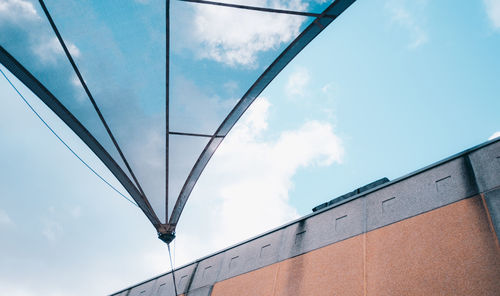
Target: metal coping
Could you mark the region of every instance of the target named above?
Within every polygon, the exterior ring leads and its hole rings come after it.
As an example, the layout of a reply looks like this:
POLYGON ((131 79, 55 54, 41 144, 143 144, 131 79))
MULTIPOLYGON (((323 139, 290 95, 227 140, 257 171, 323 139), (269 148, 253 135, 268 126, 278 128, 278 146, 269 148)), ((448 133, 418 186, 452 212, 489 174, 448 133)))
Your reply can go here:
MULTIPOLYGON (((173 271, 175 272, 194 264, 197 264, 202 261, 228 251, 242 245, 275 232, 281 230, 294 224, 312 217, 351 201, 367 195, 371 193, 390 186, 407 179, 451 161, 469 154, 473 152, 497 142, 500 142, 500 137, 487 141, 458 153, 419 169, 408 174, 355 195, 330 206, 325 207, 320 210, 311 213, 270 230, 258 235, 208 255, 202 257, 196 260, 178 267, 173 271)), ((172 272, 167 272, 159 275, 136 284, 116 292, 110 295, 118 295, 123 292, 129 290, 146 283, 167 275, 172 272)))
POLYGON ((328 201, 322 203, 312 208, 312 211, 315 212, 338 203, 343 200, 347 199, 352 196, 359 194, 371 189, 391 181, 386 177, 379 179, 370 183, 360 187, 342 195, 336 197, 328 201))

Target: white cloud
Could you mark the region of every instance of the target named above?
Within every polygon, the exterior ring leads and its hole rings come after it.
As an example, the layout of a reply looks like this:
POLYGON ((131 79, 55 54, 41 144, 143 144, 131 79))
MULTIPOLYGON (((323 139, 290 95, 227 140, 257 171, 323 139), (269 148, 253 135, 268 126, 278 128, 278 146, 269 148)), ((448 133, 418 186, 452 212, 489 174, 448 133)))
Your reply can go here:
POLYGON ((49 288, 39 286, 35 287, 34 286, 33 282, 29 282, 18 279, 13 280, 9 281, 4 279, 5 280, 0 281, 0 295, 19 296, 34 296, 38 295, 55 296, 69 296, 76 295, 75 292, 78 293, 77 291, 67 290, 62 289, 56 285, 49 288))
POLYGON ((27 287, 16 283, 14 284, 8 281, 4 281, 0 282, 0 293, 1 295, 20 296, 34 296, 38 294, 33 291, 29 290, 27 287))
MULTIPOLYGON (((256 67, 256 57, 259 52, 267 51, 278 47, 284 43, 288 42, 298 35, 300 26, 306 18, 282 14, 274 14, 205 5, 196 5, 193 21, 193 36, 202 48, 196 52, 200 58, 207 58, 233 66, 240 65, 251 67, 256 67)), ((306 10, 308 5, 299 0, 286 1, 278 0, 242 0, 238 1, 221 1, 263 7, 271 7, 296 10, 306 10)))
POLYGON ((55 242, 57 238, 59 238, 63 231, 63 229, 61 225, 57 222, 52 220, 48 220, 44 222, 44 226, 42 230, 42 234, 47 240, 51 242, 55 242))
POLYGON ((407 31, 411 40, 407 47, 413 49, 414 49, 428 42, 429 40, 428 34, 422 25, 423 19, 423 15, 422 11, 424 10, 427 1, 423 0, 409 2, 405 1, 389 1, 386 3, 386 7, 389 11, 391 16, 391 21, 403 28, 407 31))
POLYGON ((500 0, 484 0, 484 3, 486 7, 486 11, 493 27, 496 29, 500 29, 500 0))
MULTIPOLYGON (((39 58, 42 62, 47 63, 54 64, 57 62, 57 58, 64 56, 64 52, 62 47, 56 37, 52 37, 52 38, 44 40, 34 46, 33 51, 39 58)), ((79 49, 74 44, 66 42, 66 44, 70 53, 74 59, 79 58, 81 54, 79 49)))
POLYGON ((73 207, 70 211, 70 215, 74 218, 77 219, 81 217, 81 206, 77 206, 73 207))
POLYGON ((333 85, 334 84, 330 82, 330 83, 325 84, 321 89, 321 91, 325 94, 329 94, 329 92, 330 92, 333 85))
POLYGON ((342 143, 330 124, 316 121, 307 122, 295 130, 284 131, 275 140, 263 140, 264 133, 268 128, 268 117, 271 104, 264 98, 259 98, 250 108, 224 141, 209 164, 194 190, 187 209, 179 225, 177 244, 178 251, 177 262, 182 264, 213 251, 220 249, 290 221, 298 216, 298 212, 289 204, 289 192, 294 186, 292 178, 302 168, 316 166, 326 166, 341 162, 344 152, 342 143))
MULTIPOLYGON (((30 1, 20 0, 0 0, 0 23, 14 24, 20 31, 16 32, 18 36, 13 36, 9 38, 26 38, 19 35, 21 31, 26 31, 28 35, 28 40, 24 40, 33 44, 31 48, 34 54, 38 56, 43 62, 50 62, 54 63, 57 56, 59 55, 63 55, 63 50, 54 34, 51 32, 40 30, 44 27, 42 24, 42 20, 34 6, 30 1)), ((68 49, 74 58, 80 57, 80 50, 73 43, 66 41, 68 49)), ((0 31, 0 33, 7 34, 7 38, 9 33, 5 33, 0 31)))
POLYGON ((500 131, 498 131, 494 133, 487 139, 490 140, 500 137, 500 131))
POLYGON ((0 209, 0 226, 3 225, 12 225, 13 223, 13 222, 9 216, 4 210, 0 209))
POLYGON ((49 242, 54 242, 60 237, 63 232, 63 228, 61 224, 54 219, 54 217, 57 217, 58 213, 55 207, 53 206, 49 206, 47 212, 48 213, 47 217, 43 218, 43 227, 41 233, 49 242))
POLYGON ((36 10, 31 2, 22 0, 0 0, 0 21, 5 20, 12 22, 22 22, 28 20, 34 20, 39 18, 36 10))
MULTIPOLYGON (((217 128, 225 117, 232 109, 239 99, 240 93, 238 97, 230 98, 226 96, 212 95, 198 85, 193 81, 179 75, 171 80, 172 90, 172 97, 177 98, 171 102, 171 112, 170 116, 171 126, 171 130, 178 131, 184 131, 188 130, 192 132, 209 133, 213 133, 217 128)), ((224 84, 225 90, 229 92, 233 91, 239 87, 235 81, 229 81, 224 84)))
POLYGON ((237 91, 239 86, 237 81, 231 80, 225 83, 224 84, 224 88, 228 93, 233 94, 237 91))
MULTIPOLYGON (((75 44, 66 42, 68 49, 73 58, 79 58, 81 55, 80 51, 76 45, 75 44)), ((62 48, 61 49, 62 51, 62 48)))
POLYGON ((294 72, 290 75, 286 86, 286 91, 288 95, 295 96, 304 96, 306 93, 306 88, 309 82, 310 78, 310 76, 308 70, 304 68, 299 68, 294 72))

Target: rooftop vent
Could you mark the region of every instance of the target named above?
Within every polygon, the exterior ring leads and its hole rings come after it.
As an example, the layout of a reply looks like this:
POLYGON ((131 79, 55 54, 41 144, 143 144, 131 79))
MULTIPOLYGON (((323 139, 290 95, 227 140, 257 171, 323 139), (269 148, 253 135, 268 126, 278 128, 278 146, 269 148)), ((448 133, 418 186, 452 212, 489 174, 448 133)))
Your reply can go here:
POLYGON ((353 191, 337 197, 327 202, 321 204, 313 208, 312 211, 315 212, 327 207, 329 207, 351 197, 379 186, 390 181, 388 178, 385 177, 378 180, 358 188, 353 191))

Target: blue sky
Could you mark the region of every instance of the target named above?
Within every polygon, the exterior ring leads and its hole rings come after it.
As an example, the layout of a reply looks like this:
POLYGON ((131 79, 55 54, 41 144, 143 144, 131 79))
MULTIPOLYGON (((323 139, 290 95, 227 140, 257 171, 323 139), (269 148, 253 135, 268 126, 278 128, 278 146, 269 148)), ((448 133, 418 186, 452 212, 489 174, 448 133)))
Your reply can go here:
MULTIPOLYGON (((500 1, 472 1, 458 5, 453 1, 358 1, 306 48, 271 84, 230 133, 214 156, 196 186, 181 218, 175 248, 176 264, 182 264, 308 213, 316 205, 384 176, 393 179, 487 140, 500 130, 500 1)), ((0 109, 0 219, 0 295, 101 295, 115 291, 168 270, 167 248, 156 237, 154 229, 140 211, 108 187, 85 167, 50 133, 26 106, 4 78, 0 76, 0 91, 3 105, 0 109)), ((201 83, 211 77, 193 75, 197 68, 177 75, 191 78, 191 84, 181 81, 178 87, 197 86, 188 90, 195 94, 207 94, 207 102, 231 101, 244 86, 240 81, 263 68, 272 50, 263 45, 248 53, 245 40, 235 40, 240 33, 227 28, 229 36, 236 36, 221 45, 209 43, 221 36, 199 33, 204 55, 198 56, 196 68, 220 63, 217 87, 201 83), (236 74, 235 65, 245 70, 247 74, 236 74), (232 77, 225 84, 223 77, 232 77)), ((113 177, 81 141, 10 74, 13 82, 34 107, 76 151, 109 181, 125 192, 113 177)), ((0 24, 11 16, 6 9, 29 3, 21 0, 0 0, 0 24)), ((278 33, 266 32, 266 27, 242 26, 248 36, 257 35, 285 38, 278 33)), ((193 11, 201 21, 215 11, 193 11)), ((85 45, 75 40, 75 49, 85 57, 85 45)), ((131 4, 130 10, 149 5, 155 1, 131 4)), ((174 48, 174 54, 185 55, 186 47, 174 48)), ((294 25, 286 19, 281 24, 294 25)), ((292 5, 304 5, 300 0, 292 5)))

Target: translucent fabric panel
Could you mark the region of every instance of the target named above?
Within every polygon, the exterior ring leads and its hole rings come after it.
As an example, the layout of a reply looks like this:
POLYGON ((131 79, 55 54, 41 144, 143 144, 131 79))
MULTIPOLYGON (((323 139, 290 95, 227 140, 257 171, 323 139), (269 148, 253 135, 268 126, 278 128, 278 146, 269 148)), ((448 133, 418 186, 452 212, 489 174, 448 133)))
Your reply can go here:
MULTIPOLYGON (((172 1, 171 6, 171 15, 170 104, 169 126, 171 131, 175 132, 213 135, 230 112, 245 95, 259 77, 314 18, 301 16, 246 10, 195 3, 172 1)), ((203 154, 199 151, 192 163, 199 157, 200 161, 198 165, 179 175, 185 179, 172 180, 178 176, 175 170, 169 169, 169 204, 179 196, 181 207, 172 215, 175 221, 202 171, 223 138, 219 137, 212 139, 203 154), (186 179, 193 168, 193 174, 186 179)), ((301 10, 296 3, 281 1, 280 8, 301 10)), ((272 1, 256 1, 256 5, 270 5, 272 1)), ((177 160, 170 158, 171 163, 177 160)))
MULTIPOLYGON (((225 119, 216 132, 216 136, 212 139, 204 150, 187 181, 184 189, 179 198, 180 207, 175 209, 170 222, 175 223, 179 217, 183 207, 189 196, 189 195, 201 173, 215 151, 235 123, 255 99, 262 91, 301 50, 325 28, 335 19, 329 17, 319 19, 318 18, 317 23, 309 23, 307 27, 303 30, 298 38, 293 40, 285 50, 280 53, 270 66, 265 69, 259 77, 245 93, 225 119)), ((341 0, 336 2, 325 10, 325 14, 334 16, 339 15, 348 7, 352 4, 354 0, 341 0)))
MULTIPOLYGON (((101 144, 129 177, 128 172, 92 105, 84 91, 53 32, 37 1, 29 2, 30 1, 18 2, 6 2, 6 9, 0 12, 0 44, 55 96, 71 113, 78 115, 77 118, 101 144)), ((68 38, 71 51, 78 60, 79 52, 72 39, 68 38)))
MULTIPOLYGON (((166 90, 165 72, 166 66, 165 1, 108 1, 46 0, 45 2, 62 36, 70 43, 69 47, 73 49, 73 54, 85 80, 132 170, 157 216, 165 218, 166 178, 166 90)), ((83 114, 76 113, 77 118, 83 114)))
MULTIPOLYGON (((312 19, 307 17, 246 10, 202 4, 173 1, 171 12, 171 50, 170 71, 171 75, 170 94, 170 131, 196 133, 213 135, 227 115, 264 70, 273 62, 287 45, 298 36, 300 32, 312 19)), ((294 8, 295 4, 283 1, 283 7, 294 8)), ((265 4, 268 2, 256 1, 256 4, 265 4)))
POLYGON ((302 1, 296 1, 301 3, 303 8, 304 9, 300 11, 304 11, 316 13, 322 13, 328 6, 332 4, 336 0, 304 0, 302 1))
MULTIPOLYGON (((134 174, 128 174, 128 178, 136 177, 149 202, 140 204, 143 210, 151 206, 157 216, 152 221, 159 230, 158 220, 165 223, 175 204, 180 203, 168 220, 175 224, 200 174, 220 143, 245 110, 272 80, 305 45, 330 23, 332 19, 273 13, 176 1, 170 1, 170 61, 166 59, 166 0, 141 1, 47 0, 46 4, 93 96, 134 174), (198 134, 202 135, 173 135, 168 132, 198 134), (169 105, 166 97, 167 82, 169 86, 169 105), (171 79, 166 81, 167 64, 171 79)), ((128 171, 110 140, 74 73, 37 2, 9 1, 7 10, 0 10, 0 43, 14 54, 98 140, 119 164, 123 171, 128 171)), ((263 7, 318 13, 330 3, 323 1, 248 0, 230 2, 263 7)), ((327 11, 333 15, 339 14, 353 1, 339 0, 338 10, 327 11)), ((134 198, 143 199, 137 193, 134 198)))
POLYGON ((168 202, 169 216, 172 211, 183 186, 196 162, 198 158, 209 141, 209 138, 203 137, 184 136, 178 135, 170 135, 169 140, 169 167, 168 202))
MULTIPOLYGON (((301 30, 301 35, 290 44, 286 50, 282 51, 278 59, 273 62, 261 75, 255 82, 238 103, 219 128, 216 135, 220 137, 225 137, 240 117, 267 86, 293 58, 333 21, 335 17, 324 17, 326 18, 314 19, 315 23, 309 22, 307 27, 301 30)), ((329 6, 324 11, 324 15, 334 16, 338 16, 354 2, 354 0, 340 0, 329 6)))
MULTIPOLYGON (((184 182, 184 190, 178 194, 177 207, 171 210, 170 222, 177 223, 177 222, 190 194, 194 187, 203 170, 215 151, 222 141, 224 139, 221 137, 215 137, 210 140, 203 151, 199 157, 196 165, 192 169, 191 173, 184 182)), ((169 197, 172 198, 172 195, 169 197)))

